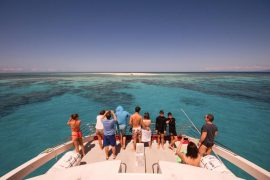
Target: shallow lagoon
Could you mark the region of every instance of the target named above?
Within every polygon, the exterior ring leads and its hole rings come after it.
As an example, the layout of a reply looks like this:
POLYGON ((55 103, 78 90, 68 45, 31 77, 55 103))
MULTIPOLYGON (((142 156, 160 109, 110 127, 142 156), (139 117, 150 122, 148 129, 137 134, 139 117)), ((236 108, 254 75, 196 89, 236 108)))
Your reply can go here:
MULTIPOLYGON (((204 123, 203 116, 211 111, 215 116, 215 122, 219 128, 219 134, 217 140, 239 154, 270 171, 270 151, 270 132, 268 128, 270 124, 270 73, 180 73, 166 74, 162 73, 144 74, 102 74, 80 73, 55 73, 47 74, 0 74, 0 96, 1 102, 0 107, 0 134, 2 145, 0 152, 0 176, 35 156, 47 148, 64 141, 69 135, 70 131, 66 124, 70 114, 78 112, 83 123, 94 123, 96 115, 102 108, 115 109, 116 105, 121 105, 131 113, 136 105, 142 106, 142 112, 149 111, 153 121, 161 108, 166 112, 171 111, 177 120, 178 133, 180 133, 181 127, 186 121, 186 117, 179 111, 182 107, 199 128, 204 123)), ((250 178, 233 167, 229 167, 238 175, 245 178, 250 178)))

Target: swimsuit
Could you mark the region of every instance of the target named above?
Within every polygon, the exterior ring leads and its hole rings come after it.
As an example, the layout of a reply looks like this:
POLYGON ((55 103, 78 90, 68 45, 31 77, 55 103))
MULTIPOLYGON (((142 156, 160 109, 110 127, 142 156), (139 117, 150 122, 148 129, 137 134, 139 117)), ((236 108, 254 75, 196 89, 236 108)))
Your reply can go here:
POLYGON ((77 138, 82 138, 82 132, 80 131, 78 132, 72 132, 72 136, 76 137, 77 138))
POLYGON ((136 127, 138 128, 132 128, 132 134, 133 138, 137 137, 137 136, 141 135, 141 127, 136 127))
MULTIPOLYGON (((71 126, 72 131, 72 135, 70 135, 77 139, 80 138, 82 138, 82 133, 79 126, 78 127, 74 127, 72 128, 71 126)), ((75 120, 74 125, 75 126, 77 121, 78 120, 75 120)))

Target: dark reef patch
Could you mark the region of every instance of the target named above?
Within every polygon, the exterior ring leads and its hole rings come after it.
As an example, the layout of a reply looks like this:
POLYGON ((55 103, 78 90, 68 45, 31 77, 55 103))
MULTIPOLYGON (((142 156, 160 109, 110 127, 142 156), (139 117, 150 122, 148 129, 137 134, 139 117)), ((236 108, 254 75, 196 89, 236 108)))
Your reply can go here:
POLYGON ((90 99, 101 104, 105 107, 114 107, 120 104, 127 107, 131 104, 134 99, 133 95, 123 92, 121 92, 118 90, 130 88, 127 83, 119 82, 107 82, 100 84, 91 85, 87 85, 89 81, 84 81, 80 82, 81 86, 75 86, 74 83, 79 81, 54 80, 20 80, 6 84, 8 89, 24 88, 26 89, 31 86, 36 85, 46 85, 48 88, 48 90, 36 91, 29 92, 20 94, 16 93, 0 92, 0 99, 2 103, 0 105, 0 118, 1 118, 11 113, 21 106, 36 103, 45 102, 50 100, 54 97, 60 96, 66 94, 74 94, 82 97, 88 99, 90 99))
MULTIPOLYGON (((203 77, 203 74, 202 77, 192 77, 193 79, 188 81, 184 80, 179 80, 177 79, 173 81, 168 81, 165 79, 135 79, 133 82, 138 82, 150 85, 169 87, 176 88, 183 88, 189 90, 195 91, 211 95, 215 95, 238 100, 251 101, 257 102, 270 103, 270 80, 259 81, 255 80, 241 81, 242 82, 236 81, 221 81, 225 78, 220 75, 220 79, 211 76, 203 77)), ((133 81, 131 80, 126 81, 131 83, 133 81)))
POLYGON ((88 98, 96 102, 98 102, 102 104, 107 107, 111 107, 110 106, 114 107, 120 104, 125 106, 129 106, 131 105, 134 98, 132 95, 124 92, 119 92, 120 89, 126 89, 130 88, 127 83, 117 82, 107 82, 105 83, 92 86, 82 86, 78 87, 80 88, 81 92, 78 93, 83 97, 88 98))
POLYGON ((60 96, 66 93, 68 90, 64 88, 61 88, 57 89, 52 89, 49 91, 44 91, 27 93, 22 95, 17 95, 11 94, 3 96, 0 97, 1 102, 4 102, 0 104, 1 113, 0 114, 0 118, 5 116, 11 113, 16 109, 21 106, 35 103, 44 102, 51 100, 51 98, 55 97, 56 96, 60 96))
POLYGON ((198 107, 204 106, 205 105, 205 101, 201 99, 196 98, 192 98, 184 97, 186 98, 181 98, 180 100, 180 104, 190 105, 198 107))

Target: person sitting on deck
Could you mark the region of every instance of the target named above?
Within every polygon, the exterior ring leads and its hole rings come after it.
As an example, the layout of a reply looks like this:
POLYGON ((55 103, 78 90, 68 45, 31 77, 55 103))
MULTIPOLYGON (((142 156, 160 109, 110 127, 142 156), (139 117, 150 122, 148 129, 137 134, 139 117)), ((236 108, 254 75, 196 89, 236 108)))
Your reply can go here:
POLYGON ((169 147, 169 148, 173 150, 174 148, 175 143, 177 140, 178 139, 176 131, 176 121, 171 112, 168 113, 168 117, 166 121, 166 122, 169 126, 169 132, 171 141, 169 147))
POLYGON ((142 117, 139 113, 141 109, 138 105, 135 109, 135 113, 130 117, 130 121, 129 123, 132 128, 132 132, 133 146, 135 151, 136 149, 137 138, 138 139, 140 143, 141 141, 141 134, 142 134, 141 130, 141 126, 145 127, 144 126, 143 121, 142 122, 142 117))
POLYGON ((106 160, 110 159, 109 158, 109 146, 113 147, 112 148, 113 158, 114 160, 116 157, 116 150, 115 146, 116 144, 115 131, 114 124, 116 120, 117 122, 117 117, 115 115, 113 111, 106 111, 102 118, 102 120, 104 128, 104 134, 103 147, 105 148, 106 160), (112 117, 113 115, 113 119, 112 117))
POLYGON ((214 144, 214 139, 218 132, 218 129, 216 125, 214 123, 213 125, 214 116, 211 114, 207 114, 205 117, 205 124, 202 126, 201 131, 201 136, 200 140, 198 144, 199 148, 199 154, 200 152, 201 156, 206 155, 210 155, 212 150, 212 148, 214 144))
POLYGON ((126 128, 128 119, 130 115, 127 111, 124 111, 124 108, 122 106, 118 106, 116 109, 116 113, 115 114, 117 118, 119 129, 118 127, 120 134, 120 142, 122 149, 125 149, 126 147, 126 128))
POLYGON ((161 109, 159 115, 156 119, 155 129, 157 134, 158 146, 158 150, 160 147, 160 140, 161 142, 162 147, 164 150, 164 134, 166 134, 166 118, 164 116, 164 111, 162 110, 161 109))
POLYGON ((71 127, 72 139, 75 149, 77 153, 80 153, 79 148, 79 146, 81 146, 82 154, 82 156, 85 156, 85 152, 83 144, 82 135, 82 133, 80 129, 81 122, 82 121, 78 120, 79 116, 78 114, 72 114, 70 118, 67 123, 67 125, 69 125, 71 127))
POLYGON ((181 158, 182 162, 186 164, 195 166, 199 167, 200 166, 201 154, 200 156, 199 151, 195 143, 191 141, 188 144, 187 148, 187 152, 186 154, 182 152, 180 152, 182 145, 183 140, 181 140, 176 152, 176 156, 177 155, 181 158))
POLYGON ((96 118, 97 122, 96 120, 96 127, 95 125, 96 130, 96 134, 98 138, 98 142, 101 149, 103 149, 102 138, 103 140, 104 133, 104 129, 102 121, 102 119, 101 119, 105 113, 105 110, 102 110, 96 118))
POLYGON ((142 128, 142 142, 148 142, 149 148, 151 148, 151 127, 150 129, 151 123, 150 115, 147 111, 146 113, 144 113, 143 123, 145 127, 144 128, 143 130, 142 128))

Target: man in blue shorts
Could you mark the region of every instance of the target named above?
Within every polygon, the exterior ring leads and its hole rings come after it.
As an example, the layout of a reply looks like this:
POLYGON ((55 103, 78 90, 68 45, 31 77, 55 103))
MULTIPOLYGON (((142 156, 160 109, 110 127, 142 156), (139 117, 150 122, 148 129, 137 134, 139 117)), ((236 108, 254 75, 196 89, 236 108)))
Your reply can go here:
POLYGON ((127 121, 129 120, 130 114, 126 111, 123 110, 125 109, 121 106, 118 106, 116 109, 116 111, 115 115, 116 115, 119 127, 120 138, 120 142, 122 149, 125 149, 126 145, 126 131, 127 121))
POLYGON ((105 147, 106 160, 110 159, 109 158, 108 151, 109 153, 109 146, 113 147, 112 148, 113 158, 114 160, 116 157, 116 151, 115 147, 116 143, 115 132, 115 130, 114 125, 116 120, 117 122, 117 119, 113 111, 106 111, 104 115, 103 116, 102 121, 104 128, 104 134, 103 147, 105 147))

